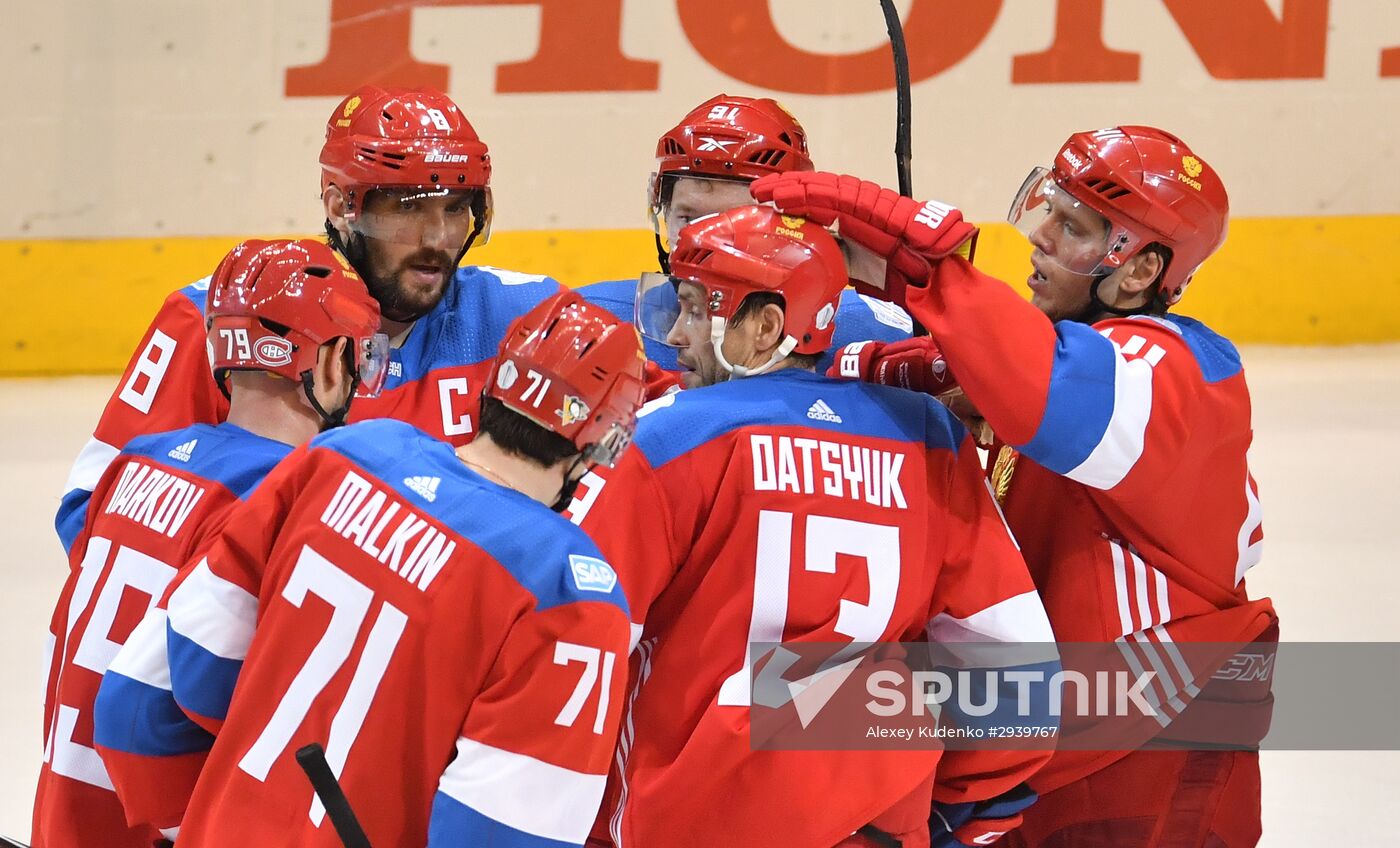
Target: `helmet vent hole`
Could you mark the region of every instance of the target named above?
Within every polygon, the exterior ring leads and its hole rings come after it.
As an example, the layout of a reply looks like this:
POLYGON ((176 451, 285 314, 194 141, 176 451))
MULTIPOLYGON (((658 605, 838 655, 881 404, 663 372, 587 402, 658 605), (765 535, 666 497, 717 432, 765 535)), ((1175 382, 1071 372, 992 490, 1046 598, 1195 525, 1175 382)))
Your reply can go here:
POLYGON ((381 112, 382 116, 387 120, 394 121, 395 119, 394 115, 386 109, 381 112))
POLYGON ((664 149, 667 155, 683 155, 685 151, 680 144, 673 139, 669 138, 665 139, 664 149))
POLYGON ((778 139, 787 145, 792 146, 792 140, 790 136, 787 132, 783 132, 779 134, 778 139))
POLYGON ((329 277, 332 273, 331 269, 323 266, 310 265, 303 269, 305 273, 311 276, 324 279, 329 277))
POLYGON ((786 152, 781 150, 769 149, 757 153, 749 157, 749 161, 755 164, 771 167, 775 167, 785 158, 786 152))

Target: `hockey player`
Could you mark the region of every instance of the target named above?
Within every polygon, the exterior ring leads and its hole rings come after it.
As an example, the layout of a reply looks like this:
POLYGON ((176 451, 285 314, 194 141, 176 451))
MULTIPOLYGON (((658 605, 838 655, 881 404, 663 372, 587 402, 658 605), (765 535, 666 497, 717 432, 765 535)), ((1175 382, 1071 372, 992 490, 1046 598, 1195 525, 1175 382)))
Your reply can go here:
MULTIPOLYGON (((489 153, 453 100, 438 91, 367 85, 340 102, 330 116, 320 157, 322 198, 329 240, 361 275, 380 305, 393 348, 383 395, 354 407, 355 420, 394 416, 459 445, 474 434, 478 392, 508 323, 561 288, 553 279, 486 267, 457 267, 469 248, 488 239, 492 209, 489 153)), ((93 436, 74 463, 55 523, 61 539, 69 546, 80 525, 75 516, 119 446, 138 435, 223 420, 228 406, 208 375, 204 351, 204 292, 206 279, 171 294, 152 323, 107 404, 93 436)))
POLYGON ((843 235, 887 261, 884 271, 862 276, 928 327, 960 384, 998 439, 991 476, 1061 642, 1113 642, 1160 676, 1152 691, 1165 724, 1160 738, 1188 751, 1061 751, 1031 783, 1043 796, 1008 843, 1017 846, 1108 844, 1117 846, 1254 845, 1260 835, 1260 791, 1257 752, 1201 749, 1186 727, 1267 725, 1267 699, 1248 704, 1209 680, 1216 669, 1181 665, 1177 642, 1236 644, 1277 640, 1277 620, 1269 601, 1249 599, 1243 575, 1261 557, 1260 499, 1245 456, 1251 440, 1250 400, 1236 347, 1200 322, 1171 312, 1200 265, 1223 243, 1229 204, 1218 174, 1177 137, 1150 127, 1123 126, 1071 135, 1049 167, 1033 170, 1011 207, 1010 218, 1032 242, 1031 303, 948 251, 971 234, 960 213, 944 204, 914 202, 852 177, 813 174, 756 183, 754 195, 790 212, 837 223, 843 235))
MULTIPOLYGON (((616 565, 642 636, 634 690, 608 806, 613 844, 627 846, 774 845, 802 848, 879 844, 891 833, 908 848, 928 844, 929 793, 939 751, 753 751, 749 737, 751 641, 866 642, 934 639, 1049 642, 1050 629, 1024 566, 982 479, 975 448, 947 410, 927 396, 819 376, 811 370, 833 336, 833 316, 847 277, 837 242, 818 225, 751 205, 700 219, 683 229, 671 258, 672 276, 645 274, 641 294, 650 337, 675 346, 697 389, 669 395, 645 409, 634 447, 610 474, 587 478, 570 512, 616 565)), ((1049 753, 964 751, 948 754, 949 800, 967 811, 998 798, 1002 831, 1032 797, 1016 790, 1049 753)))
POLYGON ((217 526, 228 509, 248 495, 282 457, 329 425, 340 422, 358 384, 365 395, 373 395, 383 377, 387 348, 379 331, 380 311, 360 280, 323 242, 244 242, 227 255, 212 278, 207 309, 214 382, 229 393, 229 418, 219 425, 197 424, 172 432, 138 437, 127 445, 101 477, 71 552, 71 571, 54 614, 51 630, 54 646, 46 699, 46 743, 33 818, 35 846, 147 846, 160 835, 144 827, 128 827, 110 779, 93 746, 93 707, 102 673, 147 608, 160 598, 176 570, 217 526))
MULTIPOLYGON (((772 99, 720 94, 695 107, 657 141, 655 169, 648 184, 648 204, 661 270, 666 271, 671 241, 683 226, 700 217, 752 204, 746 185, 765 174, 812 170, 805 129, 785 108, 772 99)), ((837 330, 831 350, 860 339, 896 340, 909 337, 913 325, 907 314, 887 302, 843 290, 838 309, 837 330)), ((630 279, 597 283, 579 288, 584 297, 622 317, 632 318, 638 281, 630 279)), ((644 339, 649 359, 667 371, 677 371, 675 351, 656 341, 644 339)), ((823 370, 832 361, 825 350, 818 364, 823 370)))
POLYGON ((235 513, 204 555, 182 570, 165 602, 143 621, 104 679, 97 705, 97 743, 131 815, 158 809, 182 846, 337 845, 336 836, 293 757, 296 750, 320 742, 373 845, 581 845, 598 810, 617 730, 630 635, 626 602, 614 572, 585 535, 549 509, 566 505, 576 479, 596 464, 609 465, 628 444, 641 397, 643 354, 635 330, 567 291, 529 311, 510 328, 483 395, 480 438, 457 450, 401 421, 377 419, 326 433, 287 459, 235 513), (211 739, 214 744, 191 797, 176 751, 180 739, 211 739), (164 786, 159 806, 139 799, 145 787, 164 786), (179 710, 160 712, 173 699, 179 710))

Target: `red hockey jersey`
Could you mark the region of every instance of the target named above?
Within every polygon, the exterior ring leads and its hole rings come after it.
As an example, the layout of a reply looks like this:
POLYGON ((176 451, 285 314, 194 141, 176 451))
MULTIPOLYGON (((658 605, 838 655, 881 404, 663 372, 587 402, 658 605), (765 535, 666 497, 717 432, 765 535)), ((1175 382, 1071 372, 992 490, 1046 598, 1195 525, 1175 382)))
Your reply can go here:
MULTIPOLYGON (((1249 393, 1235 346, 1196 320, 1180 316, 1112 318, 1091 326, 1071 321, 1052 322, 1000 281, 983 274, 958 257, 937 263, 930 287, 910 291, 907 308, 933 335, 969 398, 978 408, 1000 440, 989 471, 1060 641, 1120 642, 1130 662, 1158 673, 1149 696, 1165 724, 1188 705, 1214 670, 1187 668, 1174 641, 1249 643, 1277 620, 1268 600, 1249 601, 1243 576, 1262 556, 1262 517, 1257 489, 1246 456, 1252 437, 1249 393)), ((1065 752, 1031 782, 1044 793, 1104 765, 1127 752, 1065 752)))
POLYGON ((398 421, 360 423, 322 435, 274 471, 200 557, 180 572, 163 609, 154 610, 112 665, 98 699, 98 744, 130 812, 149 810, 178 819, 181 846, 340 845, 293 754, 308 743, 320 742, 370 839, 375 845, 581 845, 597 811, 615 738, 629 634, 627 608, 615 575, 585 535, 535 501, 469 472, 450 446, 398 421), (216 737, 192 796, 152 798, 162 772, 181 768, 166 753, 194 724, 216 737), (181 721, 156 720, 173 698, 181 721))
POLYGON ((53 650, 46 695, 45 753, 34 808, 33 845, 48 848, 63 846, 150 846, 160 835, 150 828, 128 828, 109 776, 93 746, 93 709, 101 678, 126 638, 204 537, 216 527, 226 510, 248 494, 291 448, 227 424, 216 426, 201 424, 173 432, 136 438, 123 450, 99 481, 70 555, 71 570, 50 625, 53 650))
MULTIPOLYGON (((624 848, 657 846, 770 845, 828 848, 908 798, 923 793, 899 821, 881 821, 893 833, 922 826, 929 814, 929 787, 941 754, 939 750, 754 751, 749 736, 751 642, 999 641, 1050 642, 1048 623, 1022 561, 984 482, 973 444, 946 410, 926 396, 865 384, 840 382, 799 370, 786 370, 663 397, 644 408, 633 447, 610 473, 587 477, 570 511, 617 567, 636 622, 643 625, 638 670, 608 801, 612 842, 624 848)), ((1022 782, 1049 756, 1048 752, 965 751, 947 756, 946 802, 990 799, 1022 782)))
MULTIPOLYGON (((357 399, 351 410, 350 421, 387 417, 403 420, 458 445, 471 440, 481 386, 506 329, 515 318, 560 290, 561 284, 550 278, 482 266, 459 268, 436 308, 418 320, 400 346, 392 349, 384 390, 377 399, 357 399)), ((56 529, 67 548, 81 525, 75 518, 95 483, 121 446, 139 435, 175 429, 198 423, 217 423, 225 418, 229 406, 213 380, 206 353, 205 303, 208 278, 171 294, 152 323, 105 408, 93 435, 73 465, 56 519, 56 529)))

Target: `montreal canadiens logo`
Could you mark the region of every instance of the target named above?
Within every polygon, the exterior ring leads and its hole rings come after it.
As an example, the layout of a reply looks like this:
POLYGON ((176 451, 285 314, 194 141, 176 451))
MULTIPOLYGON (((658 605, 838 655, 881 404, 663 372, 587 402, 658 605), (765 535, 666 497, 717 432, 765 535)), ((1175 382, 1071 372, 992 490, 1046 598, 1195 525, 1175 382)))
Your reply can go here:
POLYGON ((293 347, 292 343, 283 338, 275 337, 265 337, 258 340, 253 347, 254 357, 261 364, 272 367, 284 366, 291 363, 293 347))

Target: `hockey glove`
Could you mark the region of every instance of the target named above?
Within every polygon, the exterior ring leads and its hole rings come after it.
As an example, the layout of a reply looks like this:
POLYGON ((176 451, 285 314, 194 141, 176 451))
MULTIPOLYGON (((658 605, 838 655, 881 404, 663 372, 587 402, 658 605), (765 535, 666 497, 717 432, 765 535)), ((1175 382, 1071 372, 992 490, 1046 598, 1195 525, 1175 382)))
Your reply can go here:
POLYGON ((931 263, 956 252, 970 260, 978 232, 976 227, 964 221, 960 210, 936 201, 920 202, 853 176, 819 172, 791 172, 764 176, 751 185, 751 195, 759 202, 771 202, 782 212, 803 216, 829 227, 835 223, 841 236, 884 258, 887 264, 883 287, 863 281, 852 281, 858 291, 903 305, 906 286, 926 286, 931 263))
POLYGON ((826 374, 830 377, 860 380, 938 396, 957 388, 958 384, 937 345, 927 336, 887 343, 874 341, 853 342, 841 349, 826 374))

